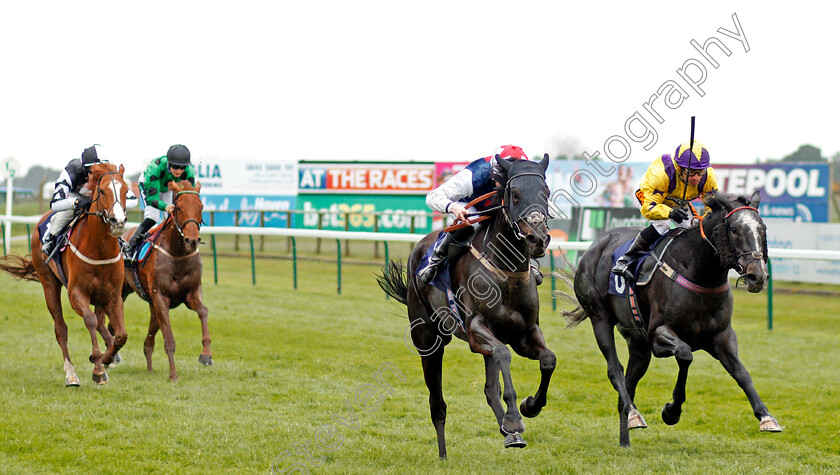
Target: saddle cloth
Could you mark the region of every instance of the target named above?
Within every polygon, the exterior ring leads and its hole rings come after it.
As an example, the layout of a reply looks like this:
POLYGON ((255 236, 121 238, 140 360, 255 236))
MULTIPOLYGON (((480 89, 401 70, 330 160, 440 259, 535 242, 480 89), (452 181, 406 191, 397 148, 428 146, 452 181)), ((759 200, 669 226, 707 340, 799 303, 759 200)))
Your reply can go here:
MULTIPOLYGON (((666 244, 684 231, 682 228, 675 228, 658 238, 655 242, 650 245, 648 249, 642 252, 631 262, 629 267, 636 278, 628 281, 623 275, 609 274, 609 284, 608 293, 612 295, 623 296, 628 296, 628 286, 634 287, 647 285, 650 281, 656 269, 655 265, 645 265, 650 254, 662 243, 666 244)), ((632 244, 636 237, 633 237, 618 247, 611 255, 611 265, 615 265, 616 261, 625 254, 632 244)))
MULTIPOLYGON (((450 256, 461 254, 452 251, 456 244, 450 245, 449 256, 445 257, 438 266, 435 277, 430 281, 430 285, 445 293, 450 310, 452 314, 461 328, 465 330, 465 325, 461 314, 458 310, 458 305, 455 299, 455 295, 452 289, 450 270, 450 256)), ((435 249, 445 237, 446 232, 441 231, 433 245, 429 247, 421 259, 415 271, 415 276, 420 269, 422 269, 426 267, 435 249)))

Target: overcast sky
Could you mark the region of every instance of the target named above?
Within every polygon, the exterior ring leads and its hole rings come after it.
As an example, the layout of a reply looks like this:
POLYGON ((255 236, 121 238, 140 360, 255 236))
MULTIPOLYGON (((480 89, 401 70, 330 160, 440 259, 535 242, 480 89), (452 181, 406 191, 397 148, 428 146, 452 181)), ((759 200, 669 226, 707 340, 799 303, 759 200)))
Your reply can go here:
MULTIPOLYGON (((219 159, 404 160, 468 161, 491 153, 500 144, 515 143, 531 155, 603 151, 605 141, 616 134, 628 139, 624 124, 636 111, 656 129, 657 143, 649 150, 631 141, 630 161, 648 161, 689 139, 689 116, 697 116, 696 138, 707 144, 714 163, 737 163, 785 156, 805 143, 820 147, 826 157, 840 151, 837 49, 838 3, 798 1, 781 10, 766 2, 614 3, 542 1, 492 2, 423 1, 153 2, 2 2, 0 16, 0 158, 15 157, 25 168, 37 164, 60 168, 94 142, 107 148, 113 159, 134 174, 176 142, 188 145, 195 161, 219 159), (676 73, 688 59, 704 60, 689 42, 693 39, 702 44, 715 35, 732 53, 728 57, 714 46, 709 49, 719 68, 701 62, 707 70, 702 97, 676 73), (653 106, 665 123, 657 123, 643 105, 670 79, 689 93, 681 106, 670 110, 661 100, 653 106), (731 15, 736 14, 749 47, 717 30, 738 31, 731 15)), ((697 67, 687 73, 700 77, 697 67)))

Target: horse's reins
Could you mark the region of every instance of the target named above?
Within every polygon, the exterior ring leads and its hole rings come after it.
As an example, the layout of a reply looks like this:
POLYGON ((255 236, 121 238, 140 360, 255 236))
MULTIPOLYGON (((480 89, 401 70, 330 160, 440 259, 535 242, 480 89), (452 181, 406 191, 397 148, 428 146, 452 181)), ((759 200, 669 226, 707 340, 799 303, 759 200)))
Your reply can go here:
MULTIPOLYGON (((107 175, 119 175, 119 172, 106 172, 101 175, 98 180, 95 192, 95 198, 91 201, 91 205, 99 201, 101 197, 101 193, 99 189, 99 185, 102 179, 107 175)), ((107 214, 104 210, 100 209, 100 210, 92 213, 86 210, 87 215, 91 215, 99 217, 103 219, 103 221, 107 223, 107 214)), ((114 190, 114 195, 116 200, 117 193, 115 184, 113 176, 111 178, 111 184, 114 190)))
MULTIPOLYGON (((195 223, 199 231, 201 223, 194 219, 189 219, 180 224, 175 216, 175 211, 177 208, 177 197, 183 194, 192 194, 199 195, 198 191, 188 190, 183 190, 174 195, 173 202, 175 206, 175 210, 170 214, 167 219, 171 219, 175 228, 183 239, 185 237, 183 229, 188 223, 195 223)), ((182 256, 174 256, 156 243, 154 243, 153 247, 174 260, 179 260, 188 258, 198 254, 199 252, 198 248, 192 253, 182 256)))
MULTIPOLYGON (((488 213, 496 210, 502 207, 503 204, 491 208, 467 215, 468 217, 466 221, 459 221, 453 224, 448 227, 444 228, 443 232, 448 232, 467 227, 490 218, 488 213), (471 219, 472 216, 475 216, 475 219, 471 219)), ((464 208, 468 209, 476 204, 488 199, 494 195, 496 192, 495 190, 478 197, 469 202, 464 208)))
MULTIPOLYGON (((184 227, 191 222, 196 224, 197 227, 200 231, 200 222, 194 219, 188 219, 182 224, 178 222, 174 215, 174 210, 171 216, 176 229, 182 237, 185 237, 183 230, 184 227)), ((199 193, 195 191, 191 190, 185 190, 178 192, 175 196, 174 200, 175 205, 175 209, 177 209, 177 199, 179 195, 186 194, 192 194, 199 195, 199 193)))
MULTIPOLYGON (((736 260, 744 256, 749 255, 753 258, 748 264, 755 260, 763 259, 764 255, 762 251, 750 251, 738 253, 731 241, 729 229, 729 219, 736 211, 743 210, 751 210, 759 213, 758 209, 750 206, 741 206, 730 211, 724 218, 724 223, 727 227, 727 241, 731 249, 736 256, 736 260)), ((703 239, 712 247, 717 255, 718 251, 716 247, 706 236, 703 225, 703 217, 700 217, 700 232, 703 239)), ((746 271, 745 268, 736 262, 736 266, 735 270, 743 277, 746 271)))
MULTIPOLYGON (((502 206, 506 203, 513 203, 510 199, 511 188, 511 184, 514 179, 524 176, 538 176, 544 180, 545 180, 545 176, 543 174, 534 172, 524 172, 515 175, 509 178, 505 186, 505 197, 503 201, 502 206)), ((515 232, 515 237, 520 240, 526 239, 522 233, 516 221, 512 220, 511 215, 512 213, 505 208, 503 208, 503 213, 505 216, 508 223, 515 232)))
MULTIPOLYGON (((74 245, 68 236, 67 242, 68 246, 75 255, 82 261, 91 265, 105 265, 115 263, 122 259, 122 253, 119 251, 117 256, 113 258, 101 260, 92 259, 86 256, 74 245)), ((99 189, 99 185, 102 179, 107 175, 119 175, 119 172, 106 172, 100 176, 96 186, 95 197, 91 202, 91 204, 98 202, 101 197, 101 193, 99 189)), ((92 213, 85 210, 86 215, 91 215, 99 217, 107 224, 107 213, 103 210, 92 213)), ((116 189, 113 176, 111 177, 112 185, 114 188, 114 194, 116 198, 116 189)))
MULTIPOLYGON (((510 213, 504 205, 512 202, 509 198, 512 181, 516 178, 529 175, 538 176, 545 179, 544 175, 536 172, 524 172, 515 175, 509 178, 505 186, 504 196, 501 204, 491 208, 475 213, 470 214, 469 216, 481 215, 474 219, 470 219, 456 223, 444 229, 444 232, 460 229, 473 224, 491 218, 487 213, 501 209, 507 222, 514 231, 518 241, 525 238, 518 225, 511 219, 510 213)), ((519 278, 530 275, 530 269, 522 272, 516 271, 509 271, 500 268, 494 264, 484 255, 478 252, 474 246, 470 246, 470 250, 473 255, 479 262, 498 276, 502 278, 519 278)), ((495 190, 478 197, 469 202, 464 208, 468 208, 495 195, 495 190)), ((487 227, 485 233, 490 232, 487 227)))

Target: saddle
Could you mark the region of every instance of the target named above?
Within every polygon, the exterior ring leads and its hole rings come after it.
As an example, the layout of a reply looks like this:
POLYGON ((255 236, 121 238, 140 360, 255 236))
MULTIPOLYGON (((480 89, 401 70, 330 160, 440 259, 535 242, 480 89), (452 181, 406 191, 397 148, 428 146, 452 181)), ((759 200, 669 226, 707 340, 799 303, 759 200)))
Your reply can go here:
MULTIPOLYGON (((638 328, 645 328, 647 319, 640 311, 636 294, 636 287, 645 286, 649 284, 655 272, 663 266, 667 266, 666 275, 668 270, 674 271, 661 259, 676 236, 680 235, 685 230, 681 228, 675 228, 659 238, 644 252, 639 255, 629 265, 633 267, 635 279, 627 279, 624 275, 609 274, 609 283, 608 294, 619 296, 627 298, 634 321, 638 328), (647 258, 653 256, 652 260, 647 258)), ((622 256, 634 241, 635 236, 615 249, 611 257, 611 266, 622 256)))
MULTIPOLYGON (((148 231, 142 243, 135 248, 132 253, 134 255, 124 254, 127 259, 128 267, 133 268, 137 268, 142 267, 151 249, 156 243, 162 233, 163 227, 163 223, 158 223, 148 231)), ((129 240, 138 232, 136 228, 129 240)))
MULTIPOLYGON (((459 304, 452 289, 450 270, 458 260, 472 248, 472 242, 475 232, 464 242, 454 242, 449 245, 447 256, 438 266, 436 276, 428 283, 432 286, 439 290, 446 295, 447 304, 459 327, 465 331, 464 317, 463 312, 459 311, 459 304)), ((417 269, 421 269, 425 267, 439 242, 445 237, 447 231, 441 231, 437 239, 433 245, 429 247, 418 265, 417 269)))
MULTIPOLYGON (((48 265, 61 282, 64 287, 67 288, 68 282, 60 257, 65 251, 69 242, 70 237, 75 226, 84 212, 77 209, 72 219, 65 229, 53 236, 55 243, 53 253, 48 258, 49 260, 48 265)), ((49 223, 56 212, 51 212, 46 219, 41 222, 38 226, 39 239, 43 247, 45 242, 44 238, 49 223)))
MULTIPOLYGON (((140 269, 144 265, 152 247, 154 246, 162 233, 163 223, 159 223, 148 231, 142 243, 135 248, 133 252, 134 256, 125 255, 126 269, 128 274, 131 278, 135 285, 137 295, 146 302, 151 303, 151 298, 148 293, 143 287, 139 274, 140 269)), ((136 228, 132 238, 136 234, 137 230, 136 228)))

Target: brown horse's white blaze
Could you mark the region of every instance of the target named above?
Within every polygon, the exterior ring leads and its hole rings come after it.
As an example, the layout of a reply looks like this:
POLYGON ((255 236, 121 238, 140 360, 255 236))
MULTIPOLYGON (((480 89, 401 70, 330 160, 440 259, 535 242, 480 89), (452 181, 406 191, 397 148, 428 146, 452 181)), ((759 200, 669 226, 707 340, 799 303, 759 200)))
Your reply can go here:
POLYGON ((126 187, 121 183, 111 177, 110 191, 113 191, 113 204, 109 210, 103 210, 106 214, 106 220, 110 227, 111 234, 118 236, 123 233, 127 219, 124 203, 127 192, 126 187))
MULTIPOLYGON (((120 293, 124 279, 124 273, 117 232, 125 223, 125 207, 127 190, 122 175, 125 169, 106 162, 93 165, 89 182, 83 187, 82 194, 92 197, 90 212, 83 213, 68 241, 69 250, 59 256, 67 281, 67 294, 71 307, 81 316, 90 335, 92 348, 90 360, 94 363, 93 380, 96 384, 104 384, 109 380, 105 369, 127 338, 124 322, 122 299, 120 293), (114 337, 103 335, 107 349, 104 355, 100 350, 96 332, 102 333, 106 316, 114 328, 114 337)), ((47 307, 54 321, 55 335, 62 352, 66 386, 79 386, 67 346, 68 332, 63 313, 61 295, 62 283, 51 267, 57 264, 45 262, 46 257, 41 250, 40 233, 36 225, 30 236, 31 258, 12 256, 0 259, 0 269, 27 280, 40 281, 43 288, 47 307)), ((47 220, 50 214, 46 213, 38 224, 47 220)))

